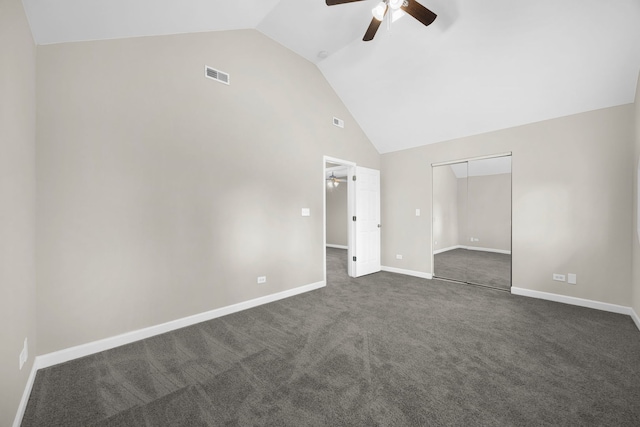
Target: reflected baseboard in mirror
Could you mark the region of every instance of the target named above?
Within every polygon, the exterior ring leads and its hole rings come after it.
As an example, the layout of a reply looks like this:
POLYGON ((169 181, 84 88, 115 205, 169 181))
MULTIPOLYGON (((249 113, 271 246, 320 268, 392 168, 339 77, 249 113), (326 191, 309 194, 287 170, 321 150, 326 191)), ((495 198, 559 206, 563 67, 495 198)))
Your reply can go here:
POLYGON ((509 291, 511 287, 511 255, 484 251, 457 248, 434 255, 434 278, 440 278, 484 286, 509 291))

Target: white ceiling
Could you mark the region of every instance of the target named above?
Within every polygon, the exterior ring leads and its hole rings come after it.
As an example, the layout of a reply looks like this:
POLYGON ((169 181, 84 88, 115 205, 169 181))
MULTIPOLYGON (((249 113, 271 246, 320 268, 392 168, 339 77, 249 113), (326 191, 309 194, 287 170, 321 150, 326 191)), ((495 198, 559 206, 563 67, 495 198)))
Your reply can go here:
POLYGON ((640 64, 640 0, 417 0, 439 16, 431 26, 425 27, 408 15, 393 23, 389 31, 384 23, 373 41, 364 43, 361 39, 371 19, 371 9, 378 1, 371 0, 327 7, 322 0, 23 0, 35 40, 39 44, 179 33, 254 28, 316 64, 378 150, 383 153, 607 107, 633 102, 640 64), (327 59, 318 58, 319 51, 327 51, 327 59))

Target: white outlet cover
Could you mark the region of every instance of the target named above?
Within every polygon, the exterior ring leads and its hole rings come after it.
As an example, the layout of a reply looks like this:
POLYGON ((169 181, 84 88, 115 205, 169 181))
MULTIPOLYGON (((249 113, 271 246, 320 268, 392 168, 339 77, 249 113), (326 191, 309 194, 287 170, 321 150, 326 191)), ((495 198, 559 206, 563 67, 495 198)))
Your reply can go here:
POLYGON ((420 216, 421 215, 421 211, 420 209, 416 209, 415 212, 416 216, 420 216))
POLYGON ((561 274, 556 274, 554 273, 552 277, 554 281, 560 281, 564 282, 565 280, 565 275, 561 274))
POLYGON ((307 217, 311 216, 310 215, 310 208, 302 208, 301 211, 301 215, 307 217))
POLYGON ((569 273, 567 276, 567 283, 575 285, 577 282, 577 275, 575 274, 569 273))
POLYGON ((403 259, 403 256, 401 254, 397 254, 396 257, 396 259, 401 260, 403 259))

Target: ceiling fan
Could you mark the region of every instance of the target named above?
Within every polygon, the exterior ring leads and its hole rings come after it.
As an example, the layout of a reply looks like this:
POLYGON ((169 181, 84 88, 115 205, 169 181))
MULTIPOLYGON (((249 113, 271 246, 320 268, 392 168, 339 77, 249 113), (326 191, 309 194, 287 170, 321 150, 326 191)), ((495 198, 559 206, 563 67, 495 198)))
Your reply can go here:
MULTIPOLYGON (((383 0, 372 10, 373 18, 363 38, 363 41, 369 41, 373 39, 382 21, 390 9, 394 12, 398 10, 402 10, 415 18, 426 26, 430 25, 436 18, 437 15, 414 0, 383 0)), ((329 6, 365 0, 326 0, 326 4, 329 6)))
POLYGON ((326 179, 328 188, 333 188, 338 187, 339 183, 343 182, 347 182, 346 179, 342 178, 336 177, 333 172, 332 172, 330 176, 326 179))

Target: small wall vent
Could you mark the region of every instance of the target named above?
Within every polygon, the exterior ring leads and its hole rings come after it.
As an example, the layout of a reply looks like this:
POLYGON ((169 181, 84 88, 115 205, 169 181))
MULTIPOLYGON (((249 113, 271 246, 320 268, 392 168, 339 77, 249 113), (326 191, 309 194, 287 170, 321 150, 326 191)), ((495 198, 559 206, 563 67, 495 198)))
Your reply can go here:
POLYGON ((344 121, 338 118, 334 117, 333 118, 333 124, 338 127, 343 128, 344 128, 344 121))
POLYGON ((230 78, 229 74, 215 69, 208 66, 205 66, 205 77, 215 80, 228 85, 230 84, 230 78))

